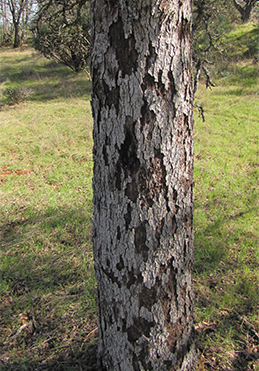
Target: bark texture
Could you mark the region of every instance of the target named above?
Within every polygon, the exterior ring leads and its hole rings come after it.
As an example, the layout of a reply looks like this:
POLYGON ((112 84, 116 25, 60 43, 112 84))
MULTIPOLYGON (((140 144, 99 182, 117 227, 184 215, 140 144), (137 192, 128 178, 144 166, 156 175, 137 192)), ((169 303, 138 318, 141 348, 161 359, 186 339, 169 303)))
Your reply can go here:
POLYGON ((92 104, 94 120, 94 176, 93 180, 94 204, 93 246, 98 290, 99 318, 99 339, 98 354, 100 370, 123 371, 158 370, 193 370, 196 357, 192 316, 192 292, 191 273, 193 254, 192 216, 193 202, 193 130, 190 35, 191 31, 191 6, 189 0, 92 0, 92 54, 91 71, 93 83, 92 104))

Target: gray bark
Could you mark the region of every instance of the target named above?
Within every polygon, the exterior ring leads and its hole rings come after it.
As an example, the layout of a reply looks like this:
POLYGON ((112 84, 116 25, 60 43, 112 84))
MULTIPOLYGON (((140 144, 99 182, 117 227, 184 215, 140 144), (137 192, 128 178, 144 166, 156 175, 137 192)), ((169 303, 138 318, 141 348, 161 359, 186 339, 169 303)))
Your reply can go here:
POLYGON ((192 211, 193 207, 193 128, 190 36, 192 15, 190 1, 170 0, 92 0, 92 54, 91 71, 93 84, 92 105, 94 120, 94 130, 93 225, 93 247, 98 288, 99 322, 99 342, 98 349, 99 369, 116 371, 157 370, 194 370, 196 356, 192 315, 192 302, 193 298, 191 276, 193 253, 192 211))

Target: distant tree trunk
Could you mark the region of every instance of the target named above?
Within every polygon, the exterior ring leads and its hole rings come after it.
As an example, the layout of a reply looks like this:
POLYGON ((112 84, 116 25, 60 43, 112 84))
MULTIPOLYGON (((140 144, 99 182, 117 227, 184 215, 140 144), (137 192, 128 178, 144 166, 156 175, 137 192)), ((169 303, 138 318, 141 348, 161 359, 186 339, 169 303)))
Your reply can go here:
POLYGON ((20 30, 20 23, 22 14, 27 4, 28 0, 8 0, 8 4, 10 11, 12 15, 14 31, 14 39, 13 48, 17 48, 19 47, 21 43, 20 30))
POLYGON ((18 48, 20 46, 21 42, 20 34, 19 25, 16 21, 13 25, 14 27, 14 41, 13 48, 18 48))
POLYGON ((246 22, 249 20, 251 13, 257 2, 257 0, 244 0, 244 4, 242 1, 242 5, 238 2, 235 0, 233 0, 233 3, 236 9, 237 9, 241 16, 241 20, 244 22, 246 22))
POLYGON ((193 132, 190 34, 192 14, 190 0, 92 0, 92 54, 91 71, 93 84, 92 105, 94 120, 94 176, 93 180, 94 204, 93 247, 98 288, 99 322, 98 370, 124 371, 157 370, 174 370, 191 371, 195 369, 196 356, 192 315, 192 305, 193 295, 191 277, 193 250, 192 216, 193 212, 193 132))

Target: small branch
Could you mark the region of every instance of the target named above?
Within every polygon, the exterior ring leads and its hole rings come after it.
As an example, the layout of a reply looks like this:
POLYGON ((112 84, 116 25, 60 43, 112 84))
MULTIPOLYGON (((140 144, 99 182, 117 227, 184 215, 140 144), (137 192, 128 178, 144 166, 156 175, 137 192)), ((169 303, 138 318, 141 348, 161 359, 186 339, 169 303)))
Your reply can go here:
POLYGON ((202 117, 202 121, 205 122, 204 110, 203 110, 202 106, 196 103, 192 106, 199 108, 198 109, 199 113, 199 117, 202 117))
POLYGON ((194 80, 194 85, 193 94, 194 96, 198 88, 199 80, 202 66, 202 62, 200 58, 199 58, 197 63, 196 66, 196 72, 194 80))
POLYGON ((86 337, 83 342, 85 343, 90 337, 98 331, 98 327, 97 327, 89 333, 86 337))
POLYGON ((211 87, 211 86, 214 87, 216 86, 211 79, 210 74, 208 70, 205 65, 202 65, 202 69, 206 77, 206 88, 211 87))
POLYGON ((10 336, 9 339, 8 339, 2 344, 6 345, 7 344, 16 338, 23 330, 27 328, 32 329, 33 327, 33 322, 31 321, 27 323, 22 325, 19 329, 10 336))
POLYGON ((238 319, 250 332, 255 339, 259 342, 259 335, 256 331, 254 327, 243 317, 237 312, 235 310, 234 312, 238 319))

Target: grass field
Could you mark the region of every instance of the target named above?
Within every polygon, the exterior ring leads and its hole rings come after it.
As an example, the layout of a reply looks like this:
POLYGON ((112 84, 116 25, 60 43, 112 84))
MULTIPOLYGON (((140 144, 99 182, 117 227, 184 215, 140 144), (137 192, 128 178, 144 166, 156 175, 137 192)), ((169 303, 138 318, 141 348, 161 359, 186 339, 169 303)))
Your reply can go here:
MULTIPOLYGON (((0 290, 1 297, 0 312, 0 370, 96 370, 95 356, 97 333, 96 291, 91 248, 91 232, 92 122, 90 104, 91 82, 86 74, 76 75, 67 68, 44 59, 30 48, 21 50, 1 49, 0 54, 0 242, 1 249, 0 264, 1 273, 0 290), (8 105, 8 98, 2 94, 6 88, 24 87, 33 91, 25 102, 15 105, 8 105)), ((244 59, 215 81, 217 86, 210 91, 201 84, 196 100, 204 108, 206 121, 202 122, 195 111, 195 212, 194 216, 195 244, 194 283, 196 296, 195 307, 195 325, 197 333, 197 345, 200 352, 198 370, 259 370, 259 114, 258 66, 244 59)))
POLYGON ((206 91, 202 85, 196 98, 206 111, 206 122, 196 117, 195 130, 195 210, 194 217, 195 239, 195 253, 194 276, 196 295, 195 317, 198 336, 198 345, 201 351, 201 370, 259 370, 259 222, 259 101, 258 66, 244 60, 236 68, 236 73, 217 81, 217 86, 211 91, 206 91))
MULTIPOLYGON (((15 370, 66 370, 95 369, 96 309, 95 297, 96 293, 91 248, 91 229, 92 195, 91 185, 92 169, 92 122, 90 104, 90 94, 91 84, 86 74, 76 75, 68 69, 45 59, 30 49, 18 52, 8 50, 0 52, 2 89, 25 86, 33 90, 27 102, 12 106, 4 104, 0 112, 0 168, 1 282, 1 323, 0 338, 2 350, 0 369, 15 370)), ((2 97, 2 103, 6 103, 6 98, 2 97)))

